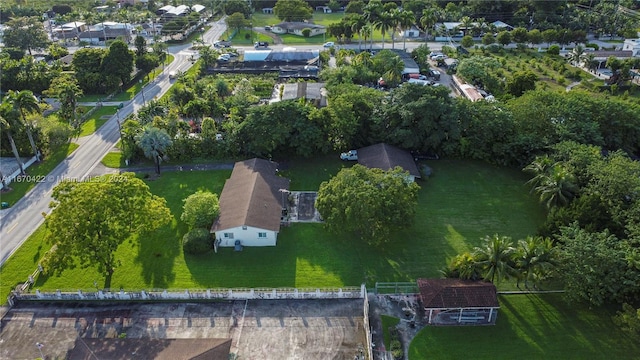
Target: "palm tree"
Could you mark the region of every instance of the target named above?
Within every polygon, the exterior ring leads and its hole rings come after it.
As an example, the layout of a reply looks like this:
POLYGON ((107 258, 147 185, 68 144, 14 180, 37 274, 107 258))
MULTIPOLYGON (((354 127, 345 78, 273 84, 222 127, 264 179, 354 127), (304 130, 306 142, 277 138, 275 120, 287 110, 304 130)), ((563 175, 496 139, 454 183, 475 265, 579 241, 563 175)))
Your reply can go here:
POLYGON ((548 209, 550 209, 568 204, 574 196, 577 190, 575 184, 573 175, 567 170, 559 164, 555 164, 548 175, 539 186, 534 189, 540 195, 540 202, 545 203, 548 209))
MULTIPOLYGON (((404 10, 399 13, 397 17, 398 19, 398 24, 404 32, 405 31, 415 24, 415 16, 413 12, 408 10, 404 10)), ((403 36, 403 48, 406 52, 406 37, 404 33, 403 36)))
POLYGON ((366 52, 361 52, 354 57, 352 61, 353 65, 357 65, 362 66, 366 68, 370 67, 372 64, 372 58, 371 53, 364 51, 366 52))
POLYGON ((402 77, 402 72, 404 71, 405 65, 401 58, 397 55, 389 58, 388 62, 384 65, 387 70, 383 75, 384 80, 386 81, 388 85, 395 84, 400 84, 402 77))
POLYGON ((549 171, 554 164, 552 159, 545 155, 536 157, 534 161, 523 169, 523 171, 531 174, 534 176, 526 183, 532 186, 532 193, 539 185, 543 183, 547 176, 549 171))
POLYGON ((519 287, 520 280, 523 279, 527 290, 529 281, 533 281, 535 289, 537 282, 545 278, 556 265, 555 256, 555 249, 552 242, 549 238, 545 238, 529 236, 525 239, 519 240, 514 256, 515 264, 519 274, 517 286, 519 287))
POLYGON ((13 91, 10 90, 6 97, 7 101, 13 106, 14 110, 16 110, 20 113, 22 124, 25 128, 31 146, 37 161, 40 161, 40 156, 34 141, 32 131, 31 124, 28 123, 25 112, 39 112, 40 109, 37 100, 31 91, 27 90, 23 90, 19 92, 13 91))
POLYGON ((372 49, 373 43, 373 32, 375 25, 379 20, 383 11, 383 7, 381 2, 372 0, 365 6, 364 11, 364 15, 365 19, 370 26, 369 31, 370 29, 370 49, 372 49))
POLYGON ((166 149, 173 143, 170 137, 164 129, 161 129, 148 125, 142 131, 136 135, 136 141, 138 145, 143 151, 146 157, 154 160, 157 174, 160 175, 160 164, 166 154, 166 149))
POLYGON ((433 29, 434 26, 438 20, 438 11, 435 7, 431 7, 423 10, 422 15, 420 19, 420 23, 425 33, 425 42, 427 42, 428 38, 429 31, 433 29))
POLYGON ((23 164, 19 155, 13 136, 12 129, 16 123, 17 115, 15 111, 8 103, 3 102, 0 106, 0 127, 4 133, 6 133, 13 153, 15 157, 19 167, 21 176, 25 174, 23 164))
POLYGON ((359 50, 361 50, 361 46, 363 37, 362 35, 364 29, 366 25, 366 21, 363 15, 357 14, 353 14, 352 18, 351 16, 352 21, 351 26, 351 30, 355 33, 357 33, 359 38, 359 50))
POLYGON ((483 272, 483 278, 493 283, 497 280, 499 282, 503 279, 505 279, 514 274, 514 269, 512 256, 514 252, 511 239, 505 236, 500 236, 496 235, 485 237, 483 247, 475 247, 473 254, 477 264, 483 272))
POLYGON ((586 59, 587 61, 585 50, 582 45, 577 45, 568 55, 568 60, 575 66, 579 66, 581 62, 582 63, 586 63, 586 59))
POLYGON ((376 22, 374 23, 374 27, 380 31, 382 36, 382 47, 384 50, 385 42, 385 36, 388 31, 394 27, 395 21, 392 15, 388 12, 383 12, 380 16, 376 22))
POLYGON ((461 24, 460 27, 464 29, 463 32, 465 36, 471 31, 474 25, 474 23, 472 19, 468 16, 464 16, 459 20, 461 24))
POLYGON ((449 260, 448 264, 444 269, 440 271, 446 278, 457 278, 467 280, 479 280, 481 277, 480 270, 476 261, 472 254, 465 252, 467 253, 460 254, 449 260))
POLYGON ((98 13, 96 16, 96 21, 99 21, 101 24, 102 26, 103 38, 106 46, 106 29, 104 23, 106 19, 107 21, 107 15, 103 13, 98 13))

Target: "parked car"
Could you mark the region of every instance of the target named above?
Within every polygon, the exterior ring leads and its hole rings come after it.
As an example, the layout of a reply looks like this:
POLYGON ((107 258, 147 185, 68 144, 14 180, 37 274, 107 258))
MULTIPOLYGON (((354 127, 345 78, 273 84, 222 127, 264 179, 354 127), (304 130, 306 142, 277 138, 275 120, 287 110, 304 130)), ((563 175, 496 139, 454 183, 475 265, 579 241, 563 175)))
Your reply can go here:
POLYGON ((220 40, 214 42, 214 47, 219 48, 224 48, 232 46, 230 41, 220 40))
POLYGON ((218 56, 217 60, 220 61, 229 61, 231 57, 229 54, 222 54, 218 56))
POLYGON ((340 158, 341 160, 346 161, 357 161, 358 159, 357 150, 348 150, 350 151, 341 153, 340 158))
POLYGON ((254 48, 257 49, 264 48, 268 48, 269 44, 268 42, 255 42, 254 44, 254 48))
POLYGON ((429 77, 430 77, 435 81, 439 81, 441 76, 441 75, 440 71, 434 69, 430 69, 429 72, 429 77))
POLYGON ((428 80, 416 79, 410 79, 409 78, 408 83, 411 83, 424 86, 433 85, 433 82, 428 80))
POLYGON ((443 54, 438 54, 433 56, 432 55, 431 60, 435 61, 447 59, 447 56, 443 54))
POLYGON ((328 48, 334 47, 335 43, 334 45, 334 42, 327 42, 323 44, 323 47, 328 48))
POLYGON ((271 26, 266 26, 265 25, 264 30, 269 31, 271 30, 271 26))
POLYGON ((412 79, 427 80, 427 76, 421 74, 413 73, 412 74, 408 74, 408 79, 412 79))

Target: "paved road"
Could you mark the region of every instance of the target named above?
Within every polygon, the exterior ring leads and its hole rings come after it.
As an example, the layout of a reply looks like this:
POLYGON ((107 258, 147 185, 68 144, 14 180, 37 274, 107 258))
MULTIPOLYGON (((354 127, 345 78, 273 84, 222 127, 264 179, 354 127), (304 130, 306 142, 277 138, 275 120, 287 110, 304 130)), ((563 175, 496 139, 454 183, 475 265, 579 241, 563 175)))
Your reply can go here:
MULTIPOLYGON (((85 179, 112 148, 119 139, 118 118, 123 119, 130 114, 136 111, 147 101, 155 97, 160 97, 169 89, 171 85, 168 75, 169 71, 187 71, 193 64, 188 60, 194 51, 189 50, 190 45, 181 45, 169 48, 169 52, 175 56, 175 60, 163 70, 163 74, 147 85, 143 89, 133 100, 126 102, 124 107, 93 134, 83 139, 78 149, 70 156, 61 163, 45 178, 27 179, 38 183, 31 191, 11 208, 0 211, 0 265, 4 263, 9 257, 41 224, 44 220, 42 214, 50 211, 49 204, 52 200, 50 191, 63 179, 85 179)), ((222 20, 215 23, 205 35, 205 39, 214 39, 220 36, 224 31, 226 26, 222 20)))

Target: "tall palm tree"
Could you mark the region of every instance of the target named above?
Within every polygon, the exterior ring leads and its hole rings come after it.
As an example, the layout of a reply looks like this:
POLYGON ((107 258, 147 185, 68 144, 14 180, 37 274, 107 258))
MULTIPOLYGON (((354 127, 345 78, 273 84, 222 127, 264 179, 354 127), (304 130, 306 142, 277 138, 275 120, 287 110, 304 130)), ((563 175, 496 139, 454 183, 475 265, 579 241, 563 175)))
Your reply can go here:
POLYGON ((431 7, 423 10, 422 15, 420 19, 420 24, 423 29, 425 33, 425 43, 428 39, 428 35, 430 31, 431 31, 438 20, 439 14, 438 16, 438 11, 435 7, 431 7))
POLYGON ((16 111, 7 103, 3 102, 0 106, 0 127, 5 134, 7 135, 13 154, 16 159, 21 175, 25 175, 24 167, 18 152, 15 142, 13 138, 13 128, 17 122, 17 116, 16 111))
POLYGON ((540 280, 543 280, 556 265, 555 256, 555 249, 552 242, 549 238, 545 238, 530 236, 525 239, 519 240, 514 256, 515 266, 519 274, 517 287, 519 285, 520 279, 524 280, 525 288, 528 288, 529 281, 532 281, 535 287, 540 280))
POLYGON ((154 160, 156 169, 156 174, 160 175, 160 163, 165 158, 166 150, 172 143, 171 138, 164 129, 161 129, 148 125, 142 131, 136 135, 136 141, 138 145, 143 151, 146 157, 154 160))
POLYGON ((476 262, 483 272, 483 278, 493 283, 497 280, 499 282, 503 279, 507 279, 514 274, 513 256, 514 250, 511 239, 505 236, 500 236, 496 235, 485 237, 483 246, 475 248, 473 254, 476 262))
POLYGON ((384 50, 385 44, 385 36, 388 31, 394 27, 395 21, 392 14, 388 12, 383 12, 374 24, 374 27, 380 31, 382 36, 382 47, 384 50))
POLYGON ((97 14, 96 15, 96 21, 100 22, 102 27, 103 37, 105 44, 106 46, 106 30, 104 22, 107 20, 107 15, 103 13, 99 13, 97 14))
MULTIPOLYGON (((407 10, 403 10, 397 15, 398 20, 398 24, 404 33, 407 29, 410 29, 415 23, 416 19, 415 18, 415 14, 411 11, 407 10)), ((403 34, 403 48, 406 52, 406 34, 403 34)))
POLYGON ((375 25, 379 20, 383 11, 383 6, 381 2, 382 1, 372 0, 364 7, 364 15, 365 19, 370 26, 369 28, 370 32, 370 50, 372 49, 373 43, 373 32, 375 25))
POLYGON ((363 36, 362 32, 366 25, 366 21, 363 15, 357 14, 353 14, 352 16, 351 29, 354 33, 358 34, 359 40, 359 50, 361 50, 361 48, 363 36))
POLYGON ((40 161, 40 156, 33 138, 31 123, 29 124, 26 117, 26 113, 40 112, 38 101, 30 90, 23 90, 19 92, 9 90, 6 99, 12 107, 20 113, 22 125, 25 127, 27 135, 35 157, 37 161, 40 161))
POLYGON ((532 186, 531 192, 535 191, 536 187, 543 183, 548 175, 549 170, 553 167, 554 163, 552 159, 545 155, 536 157, 533 162, 525 167, 523 170, 524 171, 534 176, 526 183, 532 186))

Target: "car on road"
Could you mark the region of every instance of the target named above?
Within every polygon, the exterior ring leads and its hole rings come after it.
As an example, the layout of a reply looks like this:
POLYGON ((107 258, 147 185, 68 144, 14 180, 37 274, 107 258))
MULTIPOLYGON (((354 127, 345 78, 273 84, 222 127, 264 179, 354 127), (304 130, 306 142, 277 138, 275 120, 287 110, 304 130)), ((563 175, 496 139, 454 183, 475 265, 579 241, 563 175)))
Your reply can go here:
POLYGON ((170 71, 169 74, 169 79, 175 79, 177 75, 176 72, 177 71, 170 71))
POLYGON ((431 55, 431 60, 435 61, 447 59, 447 56, 443 54, 437 54, 432 56, 431 55))
POLYGON ((264 49, 268 48, 269 44, 268 42, 255 42, 254 44, 254 48, 257 49, 264 48, 264 49))
POLYGON ((330 41, 331 42, 327 42, 323 44, 323 47, 328 48, 334 47, 335 45, 335 43, 330 41))
POLYGON ((439 81, 441 76, 441 75, 440 71, 434 69, 430 69, 428 75, 435 81, 439 81))
POLYGON ((412 79, 427 80, 427 76, 421 74, 415 73, 410 73, 412 74, 407 74, 406 77, 408 79, 412 79))
POLYGON ((272 27, 271 29, 271 26, 265 26, 264 29, 266 31, 271 31, 272 27))
POLYGON ((346 161, 357 161, 358 159, 357 150, 348 150, 350 151, 341 153, 340 158, 341 160, 346 161))

